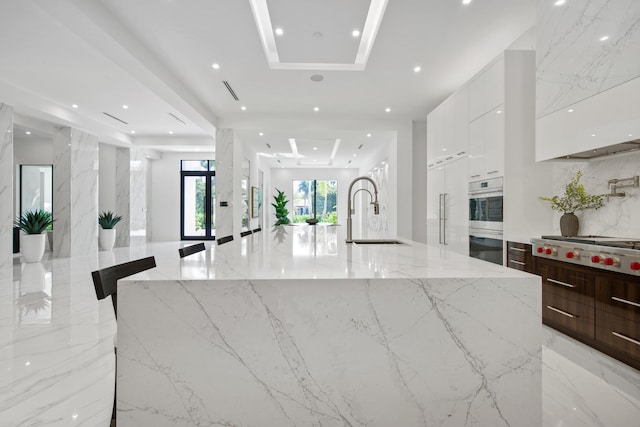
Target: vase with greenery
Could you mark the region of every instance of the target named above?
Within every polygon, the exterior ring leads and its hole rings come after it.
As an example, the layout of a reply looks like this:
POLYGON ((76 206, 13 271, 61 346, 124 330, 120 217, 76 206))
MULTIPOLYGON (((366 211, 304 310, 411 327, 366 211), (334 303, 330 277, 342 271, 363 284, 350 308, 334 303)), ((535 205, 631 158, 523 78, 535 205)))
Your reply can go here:
POLYGON ((279 193, 274 197, 274 203, 271 204, 275 209, 276 221, 275 226, 284 225, 291 223, 288 217, 289 212, 286 207, 288 201, 284 192, 277 189, 275 190, 279 193))
POLYGON ((22 231, 20 246, 22 255, 27 263, 39 262, 42 258, 44 254, 46 239, 46 234, 42 233, 53 224, 51 213, 40 210, 28 210, 14 221, 14 225, 22 231))
POLYGON ((116 237, 116 231, 114 227, 122 220, 121 216, 117 215, 109 211, 99 213, 98 222, 100 226, 99 235, 99 245, 101 250, 108 251, 112 249, 114 245, 116 237))
POLYGON ((579 222, 575 212, 591 209, 598 209, 603 206, 606 194, 592 195, 587 194, 583 185, 579 182, 582 176, 582 172, 578 171, 565 187, 565 192, 563 196, 559 196, 547 197, 541 196, 540 199, 551 203, 551 208, 556 211, 564 213, 560 219, 560 227, 562 236, 568 237, 577 235, 579 228, 579 222))

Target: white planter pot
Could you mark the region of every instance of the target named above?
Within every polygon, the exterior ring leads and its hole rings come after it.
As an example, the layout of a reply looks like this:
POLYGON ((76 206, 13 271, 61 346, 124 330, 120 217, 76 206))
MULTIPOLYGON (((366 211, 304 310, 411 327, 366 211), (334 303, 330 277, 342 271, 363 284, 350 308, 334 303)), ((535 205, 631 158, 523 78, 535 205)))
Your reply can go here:
POLYGON ((47 235, 43 233, 44 234, 22 234, 20 244, 20 251, 24 257, 25 261, 28 263, 40 262, 44 254, 45 247, 47 235))
POLYGON ((99 246, 101 251, 108 251, 112 250, 115 242, 116 236, 116 229, 105 229, 99 228, 99 246))

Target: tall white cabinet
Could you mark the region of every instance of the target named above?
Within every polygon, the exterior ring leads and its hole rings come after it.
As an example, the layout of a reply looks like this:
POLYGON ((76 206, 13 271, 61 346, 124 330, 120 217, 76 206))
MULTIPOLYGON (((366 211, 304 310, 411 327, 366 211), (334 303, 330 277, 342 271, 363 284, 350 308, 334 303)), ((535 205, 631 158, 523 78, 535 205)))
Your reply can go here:
POLYGON ((464 87, 446 100, 427 116, 427 158, 428 162, 427 181, 427 244, 439 245, 457 253, 468 254, 468 227, 469 223, 468 208, 468 182, 467 178, 468 168, 469 128, 469 91, 464 87))
POLYGON ((427 243, 440 246, 459 253, 468 254, 468 227, 469 219, 468 196, 469 182, 498 177, 504 177, 504 240, 524 241, 550 231, 552 212, 537 196, 551 194, 552 165, 535 162, 535 52, 507 50, 430 113, 427 117, 427 243))

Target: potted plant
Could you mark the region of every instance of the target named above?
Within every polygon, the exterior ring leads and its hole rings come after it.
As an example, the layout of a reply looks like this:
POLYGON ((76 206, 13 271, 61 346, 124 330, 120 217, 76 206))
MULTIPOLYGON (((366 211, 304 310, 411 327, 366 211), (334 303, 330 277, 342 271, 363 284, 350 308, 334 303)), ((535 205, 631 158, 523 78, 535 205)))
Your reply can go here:
POLYGON ((23 213, 21 217, 17 217, 13 224, 23 232, 20 238, 20 244, 21 252, 27 263, 39 262, 42 258, 45 250, 46 236, 43 232, 52 225, 53 221, 51 213, 40 210, 28 210, 23 213))
POLYGON ((560 219, 560 227, 562 236, 568 237, 578 235, 579 226, 579 222, 575 212, 590 209, 598 209, 603 206, 606 194, 594 195, 587 194, 583 185, 579 183, 583 172, 579 171, 576 174, 565 187, 565 192, 564 196, 540 197, 540 199, 551 203, 551 208, 556 211, 562 212, 563 214, 560 219))
POLYGON ((278 191, 278 195, 274 197, 275 203, 272 203, 272 205, 275 209, 276 220, 275 226, 284 225, 291 223, 288 217, 289 212, 286 207, 288 201, 284 192, 277 189, 275 190, 278 191))
POLYGON ((100 226, 99 233, 99 246, 101 251, 111 251, 114 245, 116 237, 116 232, 115 225, 122 220, 122 216, 115 215, 113 212, 107 211, 99 214, 98 221, 100 226))

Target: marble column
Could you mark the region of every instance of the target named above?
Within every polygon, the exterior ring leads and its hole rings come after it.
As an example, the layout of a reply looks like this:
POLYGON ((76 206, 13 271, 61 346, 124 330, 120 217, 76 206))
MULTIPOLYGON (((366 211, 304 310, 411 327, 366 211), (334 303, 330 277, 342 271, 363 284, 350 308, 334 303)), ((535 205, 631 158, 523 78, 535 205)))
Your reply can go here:
POLYGON ((13 219, 14 215, 13 208, 13 113, 13 107, 0 102, 0 269, 12 266, 13 258, 12 254, 13 230, 13 219))
POLYGON ((54 198, 53 225, 54 257, 65 257, 90 254, 96 252, 98 248, 98 226, 97 222, 98 212, 98 137, 75 129, 66 127, 54 132, 54 198))
POLYGON ((118 147, 116 150, 116 198, 115 205, 116 213, 122 216, 122 219, 115 229, 117 229, 115 247, 126 247, 130 246, 131 214, 130 203, 131 174, 130 176, 130 149, 118 147))
POLYGON ((147 193, 149 174, 149 162, 143 150, 138 148, 131 148, 130 153, 130 245, 141 244, 147 241, 147 193))
POLYGON ((217 239, 229 236, 233 236, 234 232, 234 149, 234 134, 233 129, 218 129, 216 133, 216 207, 216 228, 215 233, 217 239), (227 206, 222 205, 226 202, 227 206))

